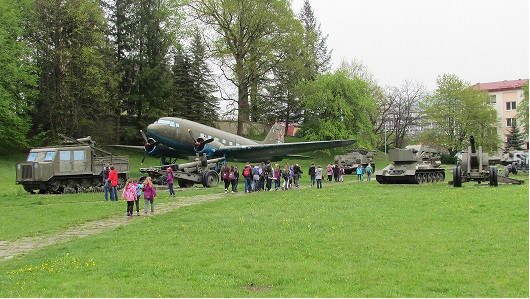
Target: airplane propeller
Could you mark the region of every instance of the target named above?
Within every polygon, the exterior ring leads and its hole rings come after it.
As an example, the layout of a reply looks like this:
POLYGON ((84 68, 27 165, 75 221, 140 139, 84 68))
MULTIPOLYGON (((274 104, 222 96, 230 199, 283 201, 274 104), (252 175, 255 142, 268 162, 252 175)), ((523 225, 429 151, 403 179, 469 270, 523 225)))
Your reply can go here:
POLYGON ((194 141, 194 145, 195 151, 199 152, 200 151, 204 148, 205 145, 215 140, 211 138, 206 140, 205 140, 201 138, 197 139, 191 129, 188 129, 188 131, 191 137, 194 141))
POLYGON ((150 138, 148 139, 146 135, 143 131, 144 130, 140 130, 142 137, 145 142, 144 146, 145 150, 144 155, 141 162, 142 165, 146 157, 147 152, 151 151, 156 144, 157 143, 154 139, 150 138))

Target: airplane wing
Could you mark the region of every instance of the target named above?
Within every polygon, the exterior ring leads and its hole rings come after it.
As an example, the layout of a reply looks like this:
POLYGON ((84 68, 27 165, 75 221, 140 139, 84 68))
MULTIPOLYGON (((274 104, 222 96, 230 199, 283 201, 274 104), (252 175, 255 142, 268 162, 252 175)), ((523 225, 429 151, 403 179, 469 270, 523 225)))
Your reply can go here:
POLYGON ((228 160, 243 162, 251 161, 255 162, 267 160, 281 160, 282 158, 291 156, 302 157, 293 154, 333 148, 347 146, 355 143, 357 140, 334 140, 330 141, 298 142, 292 143, 266 144, 235 146, 229 146, 221 147, 216 152, 225 155, 228 160))

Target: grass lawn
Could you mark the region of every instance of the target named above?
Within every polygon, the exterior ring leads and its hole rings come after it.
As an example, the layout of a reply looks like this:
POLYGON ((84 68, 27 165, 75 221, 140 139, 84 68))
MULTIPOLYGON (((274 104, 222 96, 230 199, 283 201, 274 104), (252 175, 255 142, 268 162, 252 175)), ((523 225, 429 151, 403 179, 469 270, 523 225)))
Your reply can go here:
MULTIPOLYGON (((205 190, 194 189, 177 192, 177 198, 167 199, 167 191, 162 191, 156 203, 160 205, 180 201, 195 194, 218 196, 215 200, 178 209, 151 217, 118 218, 126 224, 98 234, 48 246, 0 262, 0 297, 525 297, 529 297, 528 256, 528 174, 520 174, 527 181, 520 186, 500 184, 498 188, 465 183, 463 188, 452 188, 445 183, 421 185, 381 185, 374 181, 357 183, 354 176, 347 176, 345 183, 325 183, 323 189, 305 188, 297 190, 225 195, 222 186, 205 190)), ((14 184, 14 175, 7 175, 7 186, 0 194, 0 206, 2 210, 0 243, 28 237, 59 234, 76 225, 125 214, 125 202, 103 203, 101 194, 46 195, 30 195, 14 184)), ((0 164, 0 170, 14 172, 14 162, 0 164)), ((308 176, 303 176, 301 186, 308 186, 308 176)))

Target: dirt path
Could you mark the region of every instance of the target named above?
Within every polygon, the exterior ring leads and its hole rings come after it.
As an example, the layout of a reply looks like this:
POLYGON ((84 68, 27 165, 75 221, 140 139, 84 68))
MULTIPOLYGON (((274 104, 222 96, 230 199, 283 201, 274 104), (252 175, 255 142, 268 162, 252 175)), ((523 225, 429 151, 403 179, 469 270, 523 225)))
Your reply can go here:
MULTIPOLYGON (((12 241, 0 241, 0 262, 29 252, 35 249, 55 244, 63 243, 71 240, 74 238, 84 237, 104 232, 120 226, 124 226, 133 223, 132 221, 126 221, 122 215, 118 216, 113 216, 109 218, 85 223, 86 224, 73 226, 63 232, 52 235, 30 237, 26 237, 12 241)), ((189 197, 176 197, 174 201, 166 203, 155 204, 155 214, 158 215, 173 211, 182 207, 194 205, 218 199, 226 194, 209 194, 207 195, 200 195, 189 197)))

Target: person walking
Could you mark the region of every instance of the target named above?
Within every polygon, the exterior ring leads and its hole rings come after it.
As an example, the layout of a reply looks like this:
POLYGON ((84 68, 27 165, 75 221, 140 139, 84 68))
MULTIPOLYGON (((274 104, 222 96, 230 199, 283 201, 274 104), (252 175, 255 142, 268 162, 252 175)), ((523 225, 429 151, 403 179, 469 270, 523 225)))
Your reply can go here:
POLYGON ((303 173, 301 169, 299 164, 295 164, 293 167, 293 182, 295 187, 298 188, 299 188, 299 179, 301 178, 301 174, 303 173))
POLYGON ((284 182, 282 186, 282 190, 288 190, 289 186, 289 182, 291 174, 291 172, 290 168, 289 163, 286 163, 286 164, 283 171, 282 172, 282 176, 284 180, 284 182))
POLYGON ((233 165, 230 168, 229 176, 229 180, 232 187, 231 189, 231 193, 233 193, 237 192, 236 175, 237 167, 233 165))
POLYGON ((173 186, 174 186, 174 175, 171 167, 169 167, 166 169, 168 174, 167 175, 166 183, 168 184, 169 196, 170 197, 175 197, 175 194, 173 186))
POLYGON ((245 193, 249 193, 251 192, 252 182, 251 168, 250 162, 247 162, 245 167, 243 170, 243 174, 245 186, 245 193))
POLYGON ((136 206, 137 216, 140 216, 139 209, 139 204, 140 198, 142 194, 142 186, 140 183, 139 185, 137 180, 133 180, 133 184, 135 185, 136 193, 135 206, 136 206))
POLYGON ((150 202, 151 206, 151 215, 154 215, 154 200, 156 197, 156 190, 152 182, 152 181, 151 177, 147 177, 143 183, 142 190, 144 194, 144 198, 145 202, 144 211, 146 217, 147 215, 148 209, 148 205, 150 202))
POLYGON ((363 170, 363 168, 361 164, 359 164, 356 170, 356 173, 358 177, 358 182, 362 182, 363 170))
POLYGON ((233 192, 237 192, 237 186, 238 188, 240 174, 237 165, 235 165, 233 166, 234 180, 232 182, 232 190, 233 192))
POLYGON ((365 170, 367 175, 367 181, 370 181, 371 180, 372 170, 371 163, 369 163, 366 168, 365 170))
POLYGON ((118 199, 117 187, 119 179, 117 171, 115 169, 114 165, 112 165, 111 164, 108 178, 110 186, 110 200, 113 201, 117 201, 118 199))
POLYGON ((275 185, 275 191, 279 189, 280 188, 281 180, 281 168, 279 164, 276 164, 276 167, 274 171, 273 178, 275 185))
POLYGON ((308 173, 310 177, 310 186, 313 187, 315 185, 316 181, 316 176, 315 178, 316 173, 315 172, 316 168, 314 162, 312 162, 310 167, 309 168, 308 173))
POLYGON ((317 189, 321 189, 322 187, 323 174, 323 170, 321 166, 322 165, 318 165, 315 169, 315 177, 317 188, 317 189))
POLYGON ((132 215, 133 217, 133 211, 134 203, 137 197, 136 187, 133 183, 133 179, 129 178, 126 183, 122 193, 121 199, 124 200, 124 198, 127 202, 127 216, 131 217, 132 215))
POLYGON ((333 173, 333 169, 331 164, 328 164, 326 171, 326 172, 328 179, 329 182, 332 182, 333 173))
POLYGON ((225 186, 225 194, 228 193, 228 189, 230 185, 230 168, 228 165, 228 163, 224 163, 224 164, 221 169, 221 176, 225 186))
POLYGON ((107 201, 108 201, 109 186, 109 184, 108 178, 110 170, 108 165, 105 165, 102 170, 101 173, 103 185, 104 195, 104 200, 107 201))

